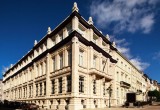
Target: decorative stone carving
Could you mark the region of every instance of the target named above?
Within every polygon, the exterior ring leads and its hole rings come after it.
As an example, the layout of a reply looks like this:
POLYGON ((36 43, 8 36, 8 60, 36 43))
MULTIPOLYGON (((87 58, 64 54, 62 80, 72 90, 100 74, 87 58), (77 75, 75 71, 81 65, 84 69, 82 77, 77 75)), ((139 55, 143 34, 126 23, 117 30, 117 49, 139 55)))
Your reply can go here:
POLYGON ((50 34, 51 32, 51 28, 49 27, 48 26, 47 34, 50 34))
POLYGON ((75 1, 72 9, 72 12, 77 11, 78 13, 79 10, 77 6, 77 3, 75 1))
POLYGON ((108 34, 107 33, 106 37, 110 42, 110 38, 108 34))
POLYGON ((34 46, 37 45, 37 40, 34 41, 34 46))
POLYGON ((88 23, 93 25, 93 22, 92 17, 89 17, 88 23))

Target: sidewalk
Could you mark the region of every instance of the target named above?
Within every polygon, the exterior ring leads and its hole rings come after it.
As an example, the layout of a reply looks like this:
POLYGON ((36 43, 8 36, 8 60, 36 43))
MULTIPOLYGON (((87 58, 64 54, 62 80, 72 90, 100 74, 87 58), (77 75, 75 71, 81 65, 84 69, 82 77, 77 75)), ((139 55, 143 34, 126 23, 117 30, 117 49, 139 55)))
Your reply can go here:
POLYGON ((101 108, 89 109, 82 109, 85 110, 142 110, 146 108, 147 106, 143 108, 142 107, 138 108, 137 107, 131 108, 124 108, 120 107, 118 108, 101 108))

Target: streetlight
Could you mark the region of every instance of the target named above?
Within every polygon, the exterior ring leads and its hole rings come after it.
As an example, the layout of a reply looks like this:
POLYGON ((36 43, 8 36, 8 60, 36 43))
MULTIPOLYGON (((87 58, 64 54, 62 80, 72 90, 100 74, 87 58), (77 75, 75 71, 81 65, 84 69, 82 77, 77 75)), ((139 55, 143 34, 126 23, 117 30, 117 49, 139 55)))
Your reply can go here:
POLYGON ((111 85, 107 88, 107 92, 109 93, 109 109, 111 106, 110 101, 112 90, 111 85))

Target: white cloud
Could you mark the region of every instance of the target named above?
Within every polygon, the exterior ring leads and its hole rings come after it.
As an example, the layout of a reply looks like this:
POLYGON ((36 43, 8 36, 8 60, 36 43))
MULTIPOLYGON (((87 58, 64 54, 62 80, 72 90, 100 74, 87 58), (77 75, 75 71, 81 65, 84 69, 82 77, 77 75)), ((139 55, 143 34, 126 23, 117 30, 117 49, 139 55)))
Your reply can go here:
POLYGON ((151 15, 150 15, 143 17, 141 20, 141 28, 144 29, 144 33, 149 33, 151 30, 151 28, 154 23, 154 19, 152 18, 155 16, 151 15))
POLYGON ((153 25, 155 21, 154 20, 155 12, 154 14, 153 9, 158 1, 157 0, 153 1, 155 0, 113 0, 112 2, 107 0, 108 1, 93 1, 90 7, 90 15, 94 17, 97 24, 100 28, 112 27, 114 33, 126 31, 133 33, 137 31, 141 31, 144 33, 149 33, 152 29, 153 25))
MULTIPOLYGON (((132 62, 132 64, 136 66, 139 70, 144 71, 150 64, 146 62, 142 62, 142 59, 141 61, 140 57, 133 58, 135 57, 131 54, 129 46, 131 44, 127 42, 126 39, 122 38, 124 39, 116 39, 115 36, 112 36, 112 37, 116 43, 118 51, 119 51, 132 62)), ((159 52, 159 56, 160 58, 160 54, 159 52)))
POLYGON ((145 62, 142 62, 140 58, 134 58, 130 60, 138 69, 142 71, 146 69, 146 68, 150 66, 150 64, 145 62))

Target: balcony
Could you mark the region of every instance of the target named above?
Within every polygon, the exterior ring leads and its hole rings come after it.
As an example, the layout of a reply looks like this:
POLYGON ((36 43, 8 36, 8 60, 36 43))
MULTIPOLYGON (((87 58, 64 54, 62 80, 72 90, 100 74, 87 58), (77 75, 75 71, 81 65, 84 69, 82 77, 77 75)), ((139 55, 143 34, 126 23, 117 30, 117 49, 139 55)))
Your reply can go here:
POLYGON ((132 86, 128 83, 123 81, 120 81, 120 86, 126 88, 130 88, 132 86))
POLYGON ((112 75, 105 73, 107 72, 97 70, 96 68, 92 68, 89 70, 89 74, 95 74, 95 75, 103 77, 109 80, 112 80, 112 78, 113 80, 112 75))

